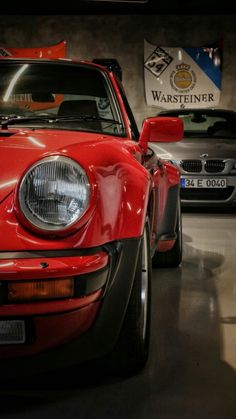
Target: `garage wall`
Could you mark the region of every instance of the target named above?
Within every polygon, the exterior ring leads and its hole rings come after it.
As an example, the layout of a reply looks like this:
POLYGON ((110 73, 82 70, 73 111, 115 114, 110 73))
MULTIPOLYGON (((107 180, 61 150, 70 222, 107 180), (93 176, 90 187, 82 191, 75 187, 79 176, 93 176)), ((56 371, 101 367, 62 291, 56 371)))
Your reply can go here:
POLYGON ((137 122, 140 128, 144 117, 155 115, 161 108, 147 106, 145 102, 143 74, 143 42, 145 38, 153 44, 165 46, 193 46, 206 45, 223 39, 224 45, 222 93, 220 107, 236 109, 236 29, 236 15, 231 16, 165 15, 76 15, 20 16, 2 15, 0 19, 0 47, 32 47, 52 45, 64 39, 68 45, 68 58, 87 59, 106 57, 117 58, 123 70, 123 83, 137 122))

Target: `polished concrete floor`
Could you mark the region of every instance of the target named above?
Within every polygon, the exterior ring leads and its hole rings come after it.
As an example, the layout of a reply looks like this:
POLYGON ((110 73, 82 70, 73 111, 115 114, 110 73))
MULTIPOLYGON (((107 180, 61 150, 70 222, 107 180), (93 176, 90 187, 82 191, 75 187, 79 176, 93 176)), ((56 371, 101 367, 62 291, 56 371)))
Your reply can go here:
POLYGON ((85 377, 84 373, 67 371, 63 375, 58 374, 56 378, 50 375, 40 380, 30 379, 23 385, 14 382, 6 387, 2 382, 0 390, 0 419, 16 418, 33 419, 45 418, 70 419, 190 419, 236 419, 236 213, 184 212, 183 214, 184 254, 182 266, 176 269, 158 269, 153 272, 153 305, 151 347, 150 357, 147 365, 141 373, 135 376, 123 379, 115 379, 107 376, 100 379, 88 370, 85 377))

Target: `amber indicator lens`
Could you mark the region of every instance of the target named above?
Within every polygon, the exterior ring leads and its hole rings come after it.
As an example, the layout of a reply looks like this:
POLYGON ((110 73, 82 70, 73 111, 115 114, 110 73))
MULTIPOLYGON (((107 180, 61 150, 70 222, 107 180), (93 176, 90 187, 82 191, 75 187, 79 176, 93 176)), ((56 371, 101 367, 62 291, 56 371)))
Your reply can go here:
POLYGON ((31 300, 54 299, 61 298, 72 297, 74 293, 74 278, 61 278, 59 279, 42 280, 28 281, 18 281, 12 282, 8 284, 8 301, 11 302, 24 301, 31 300))

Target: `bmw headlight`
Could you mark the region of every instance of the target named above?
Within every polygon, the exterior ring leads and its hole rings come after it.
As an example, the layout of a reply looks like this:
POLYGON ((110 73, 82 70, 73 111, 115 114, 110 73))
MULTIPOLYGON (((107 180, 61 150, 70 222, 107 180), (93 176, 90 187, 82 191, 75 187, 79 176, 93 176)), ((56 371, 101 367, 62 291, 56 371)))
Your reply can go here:
POLYGON ((78 221, 87 209, 90 195, 90 186, 88 178, 82 167, 72 159, 61 156, 53 156, 41 160, 32 166, 24 176, 19 187, 19 202, 21 210, 28 221, 38 228, 43 230, 58 231, 63 230, 78 221))

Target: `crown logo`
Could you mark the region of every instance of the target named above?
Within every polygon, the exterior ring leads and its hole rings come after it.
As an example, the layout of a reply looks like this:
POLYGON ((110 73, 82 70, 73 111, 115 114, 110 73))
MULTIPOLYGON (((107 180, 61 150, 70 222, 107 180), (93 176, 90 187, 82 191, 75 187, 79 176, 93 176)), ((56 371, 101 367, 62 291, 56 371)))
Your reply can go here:
POLYGON ((176 65, 176 69, 179 70, 184 70, 189 71, 190 67, 190 65, 183 63, 176 65))

